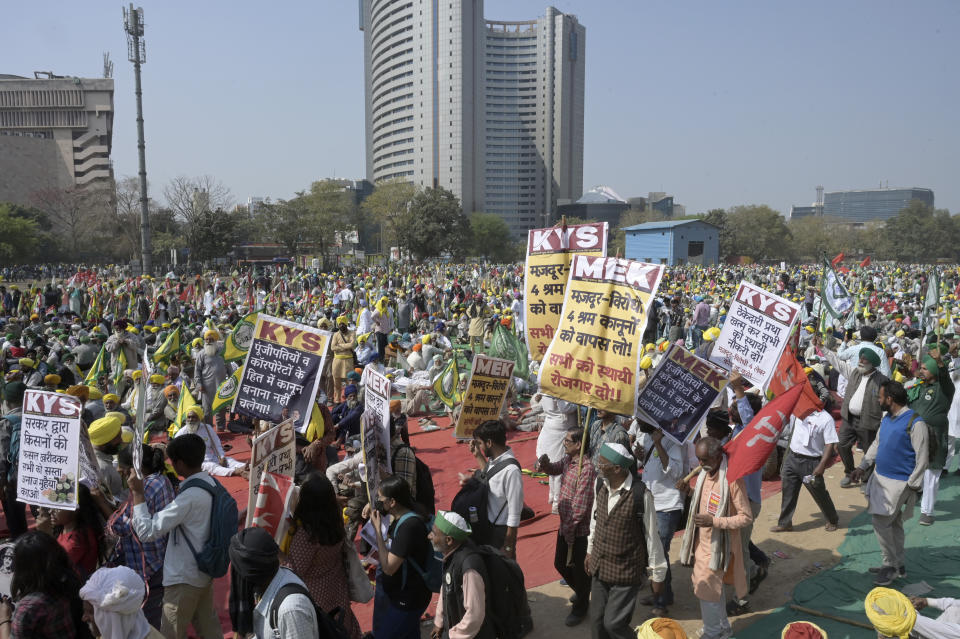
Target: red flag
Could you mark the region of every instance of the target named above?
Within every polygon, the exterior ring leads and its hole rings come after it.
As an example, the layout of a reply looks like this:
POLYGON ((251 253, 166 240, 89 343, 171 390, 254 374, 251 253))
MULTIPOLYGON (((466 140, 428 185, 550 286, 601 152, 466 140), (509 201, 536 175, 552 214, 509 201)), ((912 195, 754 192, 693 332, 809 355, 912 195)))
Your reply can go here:
POLYGON ((843 252, 840 252, 831 262, 832 267, 836 267, 839 263, 843 261, 844 257, 845 257, 843 252))
POLYGON ((274 537, 279 545, 288 529, 288 518, 295 508, 298 491, 291 478, 287 476, 264 471, 259 487, 252 521, 252 525, 263 528, 274 537))
POLYGON ((860 264, 861 267, 865 268, 871 264, 871 257, 867 256, 860 264))
POLYGON ((784 351, 770 380, 768 388, 775 396, 779 396, 795 385, 799 384, 803 386, 803 392, 798 400, 793 413, 801 420, 816 410, 821 410, 823 406, 822 402, 816 394, 809 380, 805 375, 803 367, 797 359, 792 348, 788 347, 784 351))
POLYGON ((731 483, 736 480, 761 469, 775 447, 781 432, 789 420, 795 406, 803 391, 803 386, 797 384, 762 408, 745 428, 733 439, 725 445, 724 449, 728 456, 727 481, 731 483))

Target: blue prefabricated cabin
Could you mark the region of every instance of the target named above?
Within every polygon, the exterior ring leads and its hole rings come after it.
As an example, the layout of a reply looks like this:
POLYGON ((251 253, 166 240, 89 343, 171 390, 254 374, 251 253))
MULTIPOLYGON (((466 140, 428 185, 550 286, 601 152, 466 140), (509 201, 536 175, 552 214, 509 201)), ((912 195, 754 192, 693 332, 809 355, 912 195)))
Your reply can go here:
POLYGON ((645 223, 625 228, 625 258, 644 262, 674 266, 687 264, 716 265, 719 260, 719 227, 696 219, 645 223))

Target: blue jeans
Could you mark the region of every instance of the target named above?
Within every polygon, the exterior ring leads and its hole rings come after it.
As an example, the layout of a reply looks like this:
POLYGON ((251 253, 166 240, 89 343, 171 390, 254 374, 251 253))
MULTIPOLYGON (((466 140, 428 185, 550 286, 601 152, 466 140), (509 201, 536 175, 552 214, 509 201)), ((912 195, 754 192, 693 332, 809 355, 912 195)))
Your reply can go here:
POLYGON ((657 519, 658 531, 668 565, 668 568, 665 580, 663 584, 661 594, 655 597, 655 605, 658 607, 665 607, 673 604, 674 600, 674 596, 671 585, 672 577, 672 573, 669 566, 669 550, 672 538, 680 526, 683 512, 682 509, 656 513, 657 519))
POLYGON ((375 590, 373 622, 373 633, 376 639, 420 639, 421 635, 420 626, 420 619, 426 607, 418 610, 404 610, 397 607, 391 602, 383 587, 381 578, 378 573, 375 590))

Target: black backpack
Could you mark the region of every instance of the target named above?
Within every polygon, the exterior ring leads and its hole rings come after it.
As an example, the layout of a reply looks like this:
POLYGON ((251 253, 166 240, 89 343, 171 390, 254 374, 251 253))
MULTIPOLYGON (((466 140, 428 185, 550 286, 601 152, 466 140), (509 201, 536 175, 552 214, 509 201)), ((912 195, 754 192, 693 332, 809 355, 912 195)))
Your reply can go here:
POLYGON ((427 514, 432 515, 436 513, 435 504, 435 490, 431 472, 428 466, 417 457, 413 448, 408 445, 402 445, 395 448, 393 453, 392 462, 396 460, 396 454, 403 448, 409 448, 414 454, 415 459, 416 495, 415 501, 419 504, 423 506, 427 514))
POLYGON ((475 552, 482 556, 487 572, 488 580, 485 584, 485 596, 486 610, 485 619, 489 621, 497 639, 520 639, 533 629, 532 615, 528 603, 524 577, 522 570, 516 561, 508 557, 500 550, 488 545, 476 546, 475 552))
POLYGON ((350 639, 350 634, 345 627, 345 612, 338 607, 333 609, 329 613, 318 607, 305 587, 296 583, 288 583, 281 587, 274 596, 269 612, 269 619, 271 627, 275 629, 274 636, 262 639, 273 639, 280 636, 277 631, 279 608, 286 596, 293 594, 303 594, 308 598, 313 606, 317 620, 319 639, 350 639))
MULTIPOLYGON (((489 544, 493 538, 494 526, 488 516, 487 510, 490 479, 502 470, 511 465, 521 468, 519 463, 513 456, 500 461, 484 470, 478 471, 473 477, 466 481, 454 498, 451 505, 451 510, 461 515, 468 523, 472 529, 471 538, 477 545, 489 544)), ((497 520, 505 507, 505 502, 498 514, 492 520, 497 520)))

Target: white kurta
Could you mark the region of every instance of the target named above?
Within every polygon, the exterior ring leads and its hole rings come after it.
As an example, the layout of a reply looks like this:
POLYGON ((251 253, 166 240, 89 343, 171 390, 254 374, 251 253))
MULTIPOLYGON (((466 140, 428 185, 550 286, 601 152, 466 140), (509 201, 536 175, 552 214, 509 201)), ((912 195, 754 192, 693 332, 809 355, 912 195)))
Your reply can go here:
POLYGON ((204 461, 201 469, 211 475, 222 476, 228 476, 232 474, 234 469, 243 468, 245 463, 226 456, 221 441, 211 426, 205 423, 200 423, 194 428, 185 421, 180 430, 176 432, 175 438, 187 433, 198 435, 204 441, 206 448, 204 461), (221 457, 225 459, 226 466, 221 466, 219 462, 221 457))
MULTIPOLYGON (((551 462, 559 462, 565 454, 563 442, 567 432, 576 427, 577 423, 576 413, 577 405, 542 393, 539 405, 542 409, 543 423, 537 442, 536 455, 538 459, 546 453, 551 462)), ((555 505, 559 497, 561 476, 557 475, 549 477, 549 502, 555 505)))

